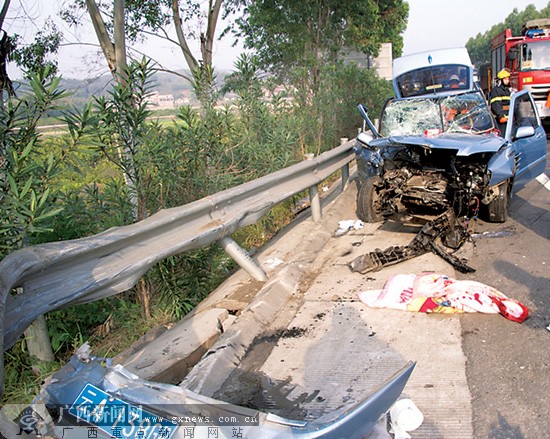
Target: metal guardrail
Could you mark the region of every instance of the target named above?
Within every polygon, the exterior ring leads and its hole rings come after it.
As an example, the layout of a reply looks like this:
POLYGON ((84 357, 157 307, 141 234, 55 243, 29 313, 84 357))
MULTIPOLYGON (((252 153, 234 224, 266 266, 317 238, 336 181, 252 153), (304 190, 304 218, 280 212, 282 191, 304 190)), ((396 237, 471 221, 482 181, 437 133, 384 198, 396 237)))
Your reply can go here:
MULTIPOLYGON (((61 242, 53 242, 25 248, 12 253, 0 262, 0 321, 2 325, 0 354, 11 347, 36 318, 50 311, 101 299, 130 289, 149 268, 166 257, 205 246, 218 241, 238 263, 256 278, 265 279, 265 272, 229 237, 232 233, 257 221, 275 205, 304 190, 309 189, 313 219, 317 221, 321 214, 317 185, 332 174, 342 169, 342 190, 349 179, 349 164, 355 156, 352 150, 355 141, 349 141, 317 157, 183 206, 159 211, 147 219, 131 225, 113 228, 91 237, 61 242), (10 293, 17 287, 23 291, 15 296, 10 293)), ((0 376, 3 387, 3 360, 0 376)))

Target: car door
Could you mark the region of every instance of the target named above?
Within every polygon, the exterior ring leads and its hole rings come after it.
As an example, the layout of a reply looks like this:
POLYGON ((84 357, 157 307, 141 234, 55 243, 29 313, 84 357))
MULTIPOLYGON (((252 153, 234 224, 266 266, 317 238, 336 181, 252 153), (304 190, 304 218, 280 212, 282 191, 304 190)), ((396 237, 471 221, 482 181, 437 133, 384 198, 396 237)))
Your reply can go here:
POLYGON ((515 151, 516 169, 514 184, 516 189, 544 172, 546 164, 546 134, 537 111, 536 105, 529 91, 525 90, 512 94, 510 104, 509 119, 506 128, 505 138, 512 142, 515 151))

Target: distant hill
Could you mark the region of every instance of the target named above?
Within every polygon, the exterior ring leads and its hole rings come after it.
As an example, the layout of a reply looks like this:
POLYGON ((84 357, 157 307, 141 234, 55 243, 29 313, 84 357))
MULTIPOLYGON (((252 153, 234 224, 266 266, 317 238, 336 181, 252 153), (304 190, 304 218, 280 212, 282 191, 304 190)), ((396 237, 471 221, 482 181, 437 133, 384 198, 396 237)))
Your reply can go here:
MULTIPOLYGON (((113 78, 109 73, 96 78, 87 78, 82 80, 74 79, 66 79, 62 78, 60 82, 60 87, 72 93, 74 98, 79 99, 88 99, 94 96, 101 96, 107 94, 113 84, 113 78)), ((160 72, 153 75, 152 90, 164 94, 171 94, 178 95, 192 90, 191 85, 184 79, 178 76, 168 73, 160 72)))
MULTIPOLYGON (((111 74, 107 74, 100 77, 80 80, 76 79, 62 79, 60 83, 60 87, 66 90, 74 93, 74 98, 81 99, 87 99, 93 96, 100 96, 105 95, 113 84, 113 80, 111 74)), ((174 74, 163 72, 158 72, 153 77, 152 86, 152 90, 162 94, 171 94, 176 97, 188 96, 192 89, 191 84, 186 80, 180 76, 174 74)), ((219 79, 223 80, 223 78, 231 72, 225 71, 220 71, 217 75, 219 79)), ((190 73, 186 71, 179 71, 178 73, 189 77, 190 73)))
MULTIPOLYGON (((73 106, 81 109, 93 96, 98 97, 107 95, 113 84, 113 79, 110 74, 106 74, 99 77, 82 79, 62 78, 59 87, 65 91, 69 92, 69 96, 63 99, 62 105, 73 106)), ((163 72, 156 72, 152 79, 151 91, 156 92, 162 95, 173 95, 174 99, 189 98, 193 96, 193 89, 190 83, 182 77, 174 74, 163 72)), ((229 71, 217 71, 217 78, 221 81, 231 72, 229 71)), ((24 89, 24 83, 13 81, 16 89, 24 89)), ((189 72, 183 71, 177 72, 188 77, 190 76, 189 72)), ((52 110, 50 115, 55 115, 59 112, 52 110)))

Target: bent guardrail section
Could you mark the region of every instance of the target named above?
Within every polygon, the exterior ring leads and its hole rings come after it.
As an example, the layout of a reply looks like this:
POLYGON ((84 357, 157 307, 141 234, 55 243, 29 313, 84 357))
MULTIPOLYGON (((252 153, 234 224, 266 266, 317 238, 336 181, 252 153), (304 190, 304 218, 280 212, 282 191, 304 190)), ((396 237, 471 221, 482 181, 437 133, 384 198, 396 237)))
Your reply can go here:
POLYGON ((50 311, 74 305, 87 303, 125 291, 132 287, 149 268, 164 258, 213 243, 227 237, 237 230, 254 223, 278 203, 308 188, 312 188, 337 171, 342 169, 342 187, 349 176, 348 166, 355 156, 352 150, 354 141, 349 141, 311 160, 307 160, 274 173, 183 206, 160 211, 145 220, 128 226, 113 228, 91 237, 68 241, 43 244, 22 249, 9 255, 0 262, 0 319, 2 323, 0 380, 3 393, 3 352, 11 347, 26 329, 37 317, 50 311), (14 296, 10 292, 15 288, 21 288, 22 293, 14 296))

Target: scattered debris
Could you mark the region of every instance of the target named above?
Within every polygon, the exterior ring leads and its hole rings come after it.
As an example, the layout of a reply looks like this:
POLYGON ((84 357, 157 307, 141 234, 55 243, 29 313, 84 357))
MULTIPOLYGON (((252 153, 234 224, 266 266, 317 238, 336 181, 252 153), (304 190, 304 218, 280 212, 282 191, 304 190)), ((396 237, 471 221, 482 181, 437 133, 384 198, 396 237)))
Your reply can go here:
POLYGON ((334 234, 334 236, 341 236, 347 233, 352 229, 357 230, 363 228, 364 224, 361 220, 343 220, 338 222, 338 228, 334 234))
POLYGON ((87 341, 77 349, 76 354, 77 358, 81 361, 85 363, 89 362, 91 358, 91 347, 87 341))
POLYGON ((400 274, 392 276, 387 280, 382 290, 363 291, 358 294, 361 301, 370 307, 377 308, 388 308, 431 313, 449 313, 478 312, 494 314, 500 313, 507 319, 521 323, 529 316, 529 309, 519 301, 509 298, 494 288, 479 282, 470 280, 456 280, 439 273, 424 273, 419 275, 413 274, 400 274))
POLYGON ((445 260, 462 273, 468 273, 476 271, 467 265, 464 260, 458 258, 453 254, 446 251, 441 245, 436 242, 438 239, 447 247, 458 250, 470 236, 464 227, 458 223, 451 208, 431 221, 427 222, 409 244, 405 246, 391 246, 384 250, 376 249, 351 261, 349 265, 350 269, 355 272, 365 273, 377 271, 386 266, 393 265, 431 251, 445 260))
POLYGON ((295 204, 291 207, 291 211, 296 215, 300 213, 310 207, 310 201, 309 197, 304 197, 299 200, 295 202, 295 204))
POLYGON ((277 343, 280 339, 291 338, 297 338, 302 336, 307 333, 307 329, 294 326, 290 328, 281 329, 255 337, 254 341, 252 343, 252 347, 258 344, 273 343, 277 343))
POLYGON ((389 432, 394 434, 394 439, 408 439, 412 437, 406 432, 415 430, 421 426, 424 420, 424 417, 422 413, 411 399, 402 399, 395 402, 393 406, 390 409, 391 428, 389 432))
POLYGON ((392 437, 388 431, 388 418, 389 414, 384 414, 378 421, 375 426, 371 433, 363 439, 392 439, 392 437))
POLYGON ((514 232, 510 230, 501 230, 503 231, 494 232, 490 232, 486 231, 486 232, 472 234, 471 237, 475 239, 494 238, 499 238, 514 235, 514 232))
POLYGON ((272 258, 268 258, 265 262, 265 264, 268 268, 272 269, 284 263, 284 261, 276 257, 272 258))

